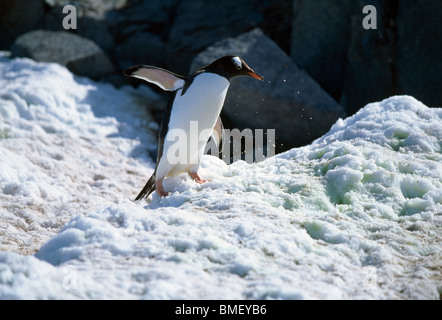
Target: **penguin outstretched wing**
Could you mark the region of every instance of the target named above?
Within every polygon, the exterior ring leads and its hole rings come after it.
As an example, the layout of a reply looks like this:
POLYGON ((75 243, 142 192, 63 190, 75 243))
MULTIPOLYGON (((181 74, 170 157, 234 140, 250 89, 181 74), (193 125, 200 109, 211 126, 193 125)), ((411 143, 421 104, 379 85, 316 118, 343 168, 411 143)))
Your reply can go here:
POLYGON ((179 89, 183 87, 185 83, 185 77, 176 74, 167 70, 160 68, 152 66, 144 65, 137 65, 128 69, 123 72, 124 75, 133 77, 138 78, 157 85, 162 89, 166 91, 174 91, 179 89))

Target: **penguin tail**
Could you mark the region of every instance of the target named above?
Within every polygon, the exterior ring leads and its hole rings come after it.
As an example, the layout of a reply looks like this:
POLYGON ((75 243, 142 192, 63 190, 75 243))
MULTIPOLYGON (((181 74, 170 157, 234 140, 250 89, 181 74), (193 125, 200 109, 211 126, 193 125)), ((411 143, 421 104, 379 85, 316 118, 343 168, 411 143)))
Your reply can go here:
POLYGON ((154 190, 155 192, 155 172, 150 178, 138 195, 135 199, 135 201, 138 201, 144 198, 147 198, 154 190))

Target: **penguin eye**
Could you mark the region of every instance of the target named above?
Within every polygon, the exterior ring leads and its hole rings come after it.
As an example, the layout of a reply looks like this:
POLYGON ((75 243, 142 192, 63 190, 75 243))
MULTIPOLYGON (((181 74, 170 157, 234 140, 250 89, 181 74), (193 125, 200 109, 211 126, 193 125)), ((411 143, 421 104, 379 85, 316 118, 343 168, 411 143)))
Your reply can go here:
POLYGON ((242 64, 241 60, 238 57, 234 57, 233 59, 232 57, 232 61, 234 65, 237 70, 241 70, 242 68, 242 64))

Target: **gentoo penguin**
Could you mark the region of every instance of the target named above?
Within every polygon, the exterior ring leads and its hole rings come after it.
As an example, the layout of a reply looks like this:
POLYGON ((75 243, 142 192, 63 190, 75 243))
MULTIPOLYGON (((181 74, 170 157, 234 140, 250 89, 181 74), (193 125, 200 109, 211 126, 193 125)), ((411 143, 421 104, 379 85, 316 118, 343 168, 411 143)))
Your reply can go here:
POLYGON ((159 131, 157 160, 154 172, 135 200, 136 201, 149 196, 155 189, 161 198, 168 195, 163 186, 163 179, 187 172, 194 181, 200 184, 206 182, 198 173, 201 158, 204 152, 207 141, 212 136, 216 142, 220 143, 222 128, 222 123, 219 117, 231 80, 236 77, 247 76, 260 80, 264 80, 262 76, 256 73, 240 58, 236 56, 229 55, 223 57, 196 71, 188 77, 184 77, 160 68, 146 65, 137 65, 124 71, 124 75, 138 78, 154 84, 167 91, 174 91, 173 95, 164 114, 159 131))

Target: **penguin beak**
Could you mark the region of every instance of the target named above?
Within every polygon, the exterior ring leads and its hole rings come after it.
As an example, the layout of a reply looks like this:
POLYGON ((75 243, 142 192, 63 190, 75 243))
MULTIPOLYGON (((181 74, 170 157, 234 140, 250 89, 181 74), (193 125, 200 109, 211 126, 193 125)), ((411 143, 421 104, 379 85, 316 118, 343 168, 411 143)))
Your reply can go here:
POLYGON ((246 72, 247 75, 254 78, 258 80, 263 80, 264 78, 264 77, 255 72, 251 69, 249 68, 246 72))
POLYGON ((241 59, 241 62, 243 66, 243 74, 245 73, 246 76, 249 76, 258 80, 263 80, 264 78, 264 77, 257 73, 247 65, 244 60, 241 59))

